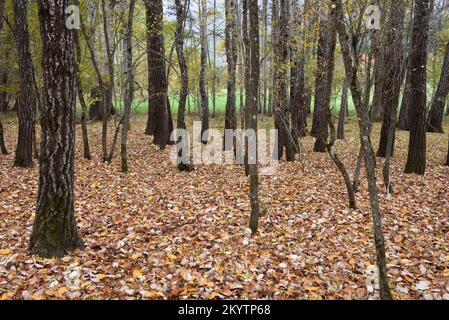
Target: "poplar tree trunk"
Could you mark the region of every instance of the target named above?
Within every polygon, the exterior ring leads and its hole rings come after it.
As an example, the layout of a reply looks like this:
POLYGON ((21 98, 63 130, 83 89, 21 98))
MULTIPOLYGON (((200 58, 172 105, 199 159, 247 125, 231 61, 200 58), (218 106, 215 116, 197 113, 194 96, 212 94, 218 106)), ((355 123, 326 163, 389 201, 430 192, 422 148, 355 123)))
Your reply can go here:
POLYGON ((448 94, 449 94, 449 41, 446 46, 443 65, 442 68, 439 83, 437 89, 433 98, 432 104, 428 118, 428 124, 427 131, 430 132, 443 133, 443 124, 444 110, 448 94))
POLYGON ((82 246, 76 225, 74 213, 74 169, 75 147, 75 121, 76 89, 73 38, 73 31, 66 28, 66 15, 63 11, 72 1, 64 0, 55 2, 39 0, 39 16, 43 50, 42 59, 42 66, 44 83, 43 88, 43 96, 44 100, 41 120, 42 136, 37 207, 30 243, 30 249, 31 253, 50 258, 62 256, 66 253, 82 246))
MULTIPOLYGON (((400 109, 399 116, 397 123, 397 127, 399 130, 408 131, 410 130, 409 119, 409 110, 411 95, 410 97, 411 91, 411 87, 410 89, 411 83, 410 84, 411 76, 411 68, 410 61, 407 61, 406 73, 406 77, 404 87, 402 100, 400 109)), ((410 60, 410 58, 407 59, 410 60)))
POLYGON ((402 41, 403 35, 403 25, 405 17, 405 3, 401 0, 395 0, 391 5, 387 26, 387 33, 386 40, 389 45, 385 49, 385 53, 384 57, 385 61, 389 61, 389 65, 385 68, 386 74, 382 96, 384 108, 384 118, 382 124, 380 146, 379 145, 378 155, 384 153, 385 157, 385 161, 383 169, 383 178, 387 194, 393 193, 393 189, 390 177, 390 160, 393 155, 395 140, 395 134, 397 115, 397 110, 400 96, 401 84, 403 81, 403 62, 404 62, 402 41), (386 142, 382 140, 383 135, 386 142))
POLYGON ((380 98, 384 116, 383 117, 379 145, 377 155, 379 157, 393 156, 394 152, 395 138, 395 132, 397 113, 397 109, 399 102, 400 91, 402 80, 401 75, 403 74, 401 66, 403 61, 402 52, 402 33, 405 14, 405 9, 403 1, 397 0, 392 5, 389 14, 386 31, 386 42, 389 45, 384 48, 384 54, 383 59, 388 62, 384 65, 383 72, 382 91, 380 98))
POLYGON ((291 163, 295 158, 294 146, 290 126, 290 112, 288 102, 287 84, 288 82, 288 25, 289 17, 288 13, 289 1, 283 1, 285 0, 279 2, 280 6, 275 5, 273 0, 273 17, 279 7, 276 34, 277 41, 275 44, 275 64, 276 72, 273 101, 275 116, 275 127, 278 131, 277 147, 278 151, 278 159, 282 158, 284 150, 285 148, 286 160, 291 163))
POLYGON ((206 86, 207 66, 207 54, 208 50, 207 29, 207 0, 201 0, 200 13, 200 40, 201 44, 200 63, 200 68, 199 85, 201 100, 202 123, 201 132, 201 139, 202 143, 206 144, 210 138, 205 134, 209 128, 209 107, 208 94, 206 86))
POLYGON ((76 29, 74 32, 74 41, 76 52, 76 61, 75 65, 76 75, 76 81, 78 97, 82 108, 81 121, 82 130, 83 150, 83 154, 84 158, 90 160, 91 158, 89 142, 88 136, 87 125, 87 105, 84 97, 82 85, 80 75, 81 55, 82 55, 78 32, 76 29))
POLYGON ((339 114, 339 118, 337 132, 337 139, 341 139, 339 140, 345 139, 345 126, 346 118, 348 114, 348 96, 349 84, 347 79, 346 77, 344 82, 341 96, 341 100, 339 114))
POLYGON ((19 72, 19 80, 20 92, 18 96, 18 107, 17 111, 19 126, 18 140, 15 155, 14 166, 27 168, 33 166, 33 148, 34 128, 34 116, 36 105, 36 100, 34 90, 34 69, 30 50, 28 24, 27 19, 27 2, 24 0, 13 1, 14 5, 14 26, 18 56, 19 72))
POLYGON ((167 99, 168 101, 167 93, 165 55, 163 29, 163 7, 162 0, 145 0, 147 32, 147 47, 148 69, 148 118, 146 130, 146 134, 154 136, 153 143, 159 145, 160 149, 165 149, 170 136, 169 127, 169 117, 167 99))
MULTIPOLYGON (((250 77, 249 86, 247 89, 247 95, 249 95, 248 103, 247 105, 249 117, 248 128, 249 129, 254 131, 254 138, 248 141, 249 144, 254 144, 256 149, 257 150, 257 119, 258 97, 259 72, 260 68, 259 61, 259 15, 258 0, 243 0, 248 1, 249 21, 249 38, 250 46, 248 54, 250 55, 250 77)), ((250 195, 251 213, 249 226, 253 234, 256 233, 258 228, 259 214, 260 208, 258 190, 259 186, 258 165, 257 151, 256 150, 252 156, 256 159, 249 159, 249 165, 250 195)), ((288 3, 288 0, 281 0, 281 3, 284 2, 288 3)))
POLYGON ((427 68, 427 48, 429 25, 429 20, 431 11, 430 0, 416 0, 415 4, 412 37, 412 49, 410 61, 411 65, 411 86, 410 101, 414 102, 410 106, 409 118, 410 122, 410 135, 407 162, 405 168, 405 173, 414 173, 424 175, 426 168, 426 118, 427 110, 426 105, 427 101, 426 90, 427 78, 426 74, 427 68))
MULTIPOLYGON (((237 8, 235 0, 225 0, 225 17, 226 21, 225 32, 225 41, 227 64, 228 79, 227 82, 227 96, 225 112, 225 141, 228 141, 229 137, 226 133, 226 130, 230 129, 234 130, 237 128, 236 111, 236 72, 238 55, 237 38, 237 27, 236 22, 237 8)), ((229 150, 235 148, 235 138, 231 146, 224 143, 225 150, 229 150)))
MULTIPOLYGON (((7 150, 4 139, 4 131, 1 116, 2 111, 3 113, 3 101, 4 100, 0 99, 0 153, 4 155, 8 154, 7 153, 7 150)), ((0 0, 0 32, 2 31, 3 23, 3 16, 1 13, 3 13, 5 0, 0 0)), ((4 75, 0 73, 0 77, 2 77, 2 79, 0 79, 2 85, 3 83, 8 81, 3 81, 3 79, 4 75)), ((0 93, 1 97, 0 98, 4 97, 7 95, 3 93, 0 93)))
POLYGON ((178 62, 180 68, 181 78, 181 86, 180 91, 178 111, 177 118, 177 129, 186 129, 185 118, 185 113, 186 103, 188 96, 188 84, 189 76, 188 69, 184 53, 184 38, 183 34, 185 26, 186 19, 190 1, 186 0, 184 4, 181 3, 181 0, 175 0, 176 10, 177 23, 175 35, 175 46, 177 54, 178 62))
POLYGON ((125 35, 124 42, 126 48, 125 55, 125 70, 126 82, 124 98, 124 109, 122 129, 121 146, 121 170, 124 174, 128 172, 127 140, 128 136, 128 131, 130 119, 131 109, 132 104, 134 96, 134 81, 133 58, 132 40, 134 11, 135 5, 135 0, 130 0, 128 18, 126 31, 125 35))
MULTIPOLYGON (((316 137, 314 148, 314 152, 326 152, 326 143, 328 136, 328 123, 326 119, 327 109, 330 109, 330 103, 332 91, 332 85, 335 61, 334 63, 334 58, 336 43, 336 29, 337 25, 333 14, 329 14, 328 19, 321 22, 322 24, 321 28, 322 33, 318 42, 318 48, 317 71, 315 97, 315 107, 313 116, 314 120, 312 128, 312 132, 316 137)), ((330 12, 334 11, 329 8, 330 12)))

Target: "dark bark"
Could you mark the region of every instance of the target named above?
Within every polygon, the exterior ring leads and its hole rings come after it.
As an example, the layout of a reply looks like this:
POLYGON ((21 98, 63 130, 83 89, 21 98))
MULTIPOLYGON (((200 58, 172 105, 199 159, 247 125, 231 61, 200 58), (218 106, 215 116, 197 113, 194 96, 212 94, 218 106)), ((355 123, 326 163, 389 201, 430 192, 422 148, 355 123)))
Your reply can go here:
MULTIPOLYGON (((257 119, 258 97, 259 73, 260 68, 259 61, 259 15, 258 0, 243 0, 248 1, 249 21, 249 38, 250 46, 248 54, 250 55, 250 78, 249 85, 247 89, 247 94, 250 98, 247 100, 248 123, 248 129, 254 130, 254 137, 247 142, 256 146, 252 149, 257 149, 257 119)), ((259 187, 259 180, 257 164, 257 150, 254 155, 256 159, 249 159, 250 200, 251 212, 249 226, 253 234, 258 231, 259 213, 260 209, 258 189, 259 187)), ((281 3, 285 2, 284 6, 288 6, 288 0, 281 0, 281 3)))
POLYGON ((402 81, 401 77, 402 73, 402 64, 403 60, 402 53, 402 33, 405 14, 405 6, 403 2, 399 0, 392 3, 387 24, 386 37, 386 42, 389 45, 384 48, 383 59, 389 62, 384 65, 383 70, 382 92, 380 93, 380 97, 382 108, 384 114, 381 129, 379 145, 377 155, 379 157, 393 156, 394 152, 396 119, 402 81), (389 147, 387 151, 387 144, 389 147))
POLYGON ((345 126, 346 118, 348 114, 348 98, 349 84, 347 79, 345 78, 341 96, 341 100, 339 114, 339 118, 337 132, 337 139, 345 139, 345 126))
POLYGON ((177 129, 186 129, 185 118, 185 111, 186 103, 188 95, 188 80, 189 78, 188 69, 184 53, 184 39, 183 35, 185 24, 186 19, 190 1, 186 0, 184 4, 181 3, 181 0, 175 0, 176 8, 177 23, 175 35, 175 45, 177 54, 178 62, 180 68, 181 78, 181 84, 179 100, 179 104, 177 118, 177 129))
POLYGON ((148 120, 145 134, 154 135, 153 143, 159 145, 160 149, 165 149, 166 145, 169 140, 170 135, 169 128, 169 118, 167 100, 167 93, 165 55, 163 29, 163 7, 162 0, 145 0, 147 32, 147 48, 148 70, 148 120))
POLYGON ((429 115, 428 116, 428 124, 427 131, 430 132, 443 133, 443 124, 444 110, 448 94, 449 94, 449 41, 446 46, 444 58, 439 83, 433 99, 429 115))
POLYGON ((203 143, 207 143, 209 139, 208 135, 206 134, 209 127, 209 108, 208 93, 206 87, 207 65, 208 39, 207 41, 207 0, 201 0, 200 21, 200 35, 201 43, 200 64, 199 87, 201 99, 202 124, 201 129, 201 140, 203 143))
POLYGON ((384 149, 379 148, 378 155, 385 152, 385 161, 383 169, 383 179, 387 194, 393 193, 393 189, 390 174, 390 160, 393 155, 395 140, 395 134, 397 115, 397 110, 399 102, 401 86, 403 79, 403 73, 404 63, 402 39, 403 34, 402 30, 405 16, 405 2, 400 0, 391 3, 391 6, 386 40, 389 46, 385 48, 385 53, 384 57, 385 61, 389 61, 389 65, 385 67, 386 75, 384 82, 384 87, 383 92, 384 118, 382 124, 380 145, 384 143, 382 139, 382 134, 386 135, 386 141, 384 149))
POLYGON ((384 50, 386 46, 382 43, 383 35, 385 28, 380 28, 382 29, 377 31, 373 36, 373 44, 374 46, 373 51, 375 59, 374 74, 374 93, 371 114, 372 112, 372 119, 375 121, 380 121, 383 117, 383 112, 382 103, 384 83, 385 73, 385 68, 389 65, 384 63, 384 50))
POLYGON ((410 61, 411 65, 411 96, 410 100, 413 104, 410 107, 409 113, 410 127, 410 136, 407 161, 405 168, 405 173, 416 173, 422 175, 426 172, 426 117, 427 109, 426 105, 427 101, 426 90, 427 79, 426 75, 427 67, 427 47, 429 27, 429 20, 431 11, 430 0, 416 0, 415 4, 412 37, 412 49, 410 61))
MULTIPOLYGON (((225 5, 225 16, 226 20, 225 33, 225 41, 227 64, 228 79, 227 80, 227 96, 225 112, 225 141, 228 141, 229 137, 226 133, 226 130, 230 129, 234 130, 237 128, 236 109, 236 72, 238 55, 237 38, 237 27, 236 22, 237 8, 235 0, 226 0, 225 5)), ((235 150, 235 137, 231 146, 224 144, 226 151, 228 147, 235 150)))
MULTIPOLYGON (((110 38, 110 27, 108 22, 108 18, 106 6, 106 0, 101 0, 101 5, 103 16, 103 29, 105 45, 106 47, 107 65, 109 76, 107 86, 103 89, 105 93, 104 103, 102 104, 103 108, 102 117, 102 156, 103 162, 107 162, 110 158, 108 154, 107 139, 107 135, 108 131, 107 127, 109 118, 113 107, 113 97, 115 84, 114 55, 113 45, 110 38)), ((108 9, 113 9, 116 2, 109 2, 109 6, 108 9)))
POLYGON ((91 158, 89 143, 87 127, 87 105, 84 96, 80 75, 80 69, 79 69, 81 62, 81 47, 80 45, 78 31, 74 31, 74 41, 76 52, 76 61, 75 65, 76 77, 76 81, 78 97, 82 108, 81 119, 82 132, 83 148, 83 154, 84 158, 90 160, 91 158))
POLYGON ((133 58, 132 41, 135 0, 131 0, 129 6, 129 11, 126 31, 124 41, 126 50, 125 53, 125 66, 126 84, 124 98, 124 109, 122 130, 121 149, 121 170, 124 174, 128 172, 127 140, 128 136, 128 129, 130 120, 131 108, 134 96, 134 81, 133 58))
POLYGON ((410 61, 407 61, 407 65, 406 76, 404 87, 402 100, 400 109, 399 116, 397 123, 397 127, 399 130, 408 131, 410 130, 409 117, 409 110, 411 102, 410 100, 411 98, 411 92, 410 88, 411 84, 410 82, 411 78, 411 68, 410 61))
POLYGON ((316 139, 314 147, 314 152, 326 152, 326 141, 328 137, 328 126, 326 118, 327 111, 330 107, 330 103, 332 91, 332 85, 335 61, 334 63, 334 57, 336 44, 337 24, 334 10, 330 9, 328 20, 323 20, 321 28, 322 33, 318 42, 318 50, 316 83, 315 96, 315 105, 313 117, 312 134, 316 135, 316 139))
POLYGON ((0 117, 0 154, 6 155, 7 154, 8 154, 4 139, 4 131, 2 122, 0 117))
POLYGON ((34 130, 34 118, 36 106, 36 97, 34 93, 34 69, 30 50, 29 35, 27 17, 27 2, 24 0, 18 0, 14 2, 14 25, 18 55, 19 73, 19 80, 20 92, 18 96, 18 107, 17 112, 19 123, 19 131, 15 157, 14 166, 19 167, 32 167, 33 161, 33 139, 35 135, 34 130))
MULTIPOLYGON (((3 155, 7 154, 7 150, 4 139, 4 131, 1 117, 1 113, 4 111, 4 102, 6 95, 6 93, 0 92, 0 154, 4 154, 3 155)), ((2 31, 3 23, 3 12, 5 0, 0 0, 0 32, 2 31)), ((1 72, 0 77, 0 85, 2 85, 6 84, 7 80, 7 76, 6 72, 1 72), (4 74, 5 76, 6 74, 6 80, 5 78, 4 74)))
POLYGON ((32 253, 45 257, 59 257, 83 245, 77 230, 74 212, 74 175, 75 141, 75 110, 76 92, 75 67, 73 41, 73 32, 65 27, 66 17, 64 10, 71 2, 67 0, 52 2, 39 0, 39 16, 43 50, 42 65, 44 83, 43 92, 44 101, 41 120, 42 136, 37 207, 29 248, 32 253))
MULTIPOLYGON (((291 125, 290 112, 288 101, 287 85, 288 79, 288 23, 289 19, 288 10, 289 4, 284 1, 280 1, 278 24, 276 34, 277 41, 275 47, 275 55, 274 60, 276 72, 273 101, 273 105, 275 114, 275 127, 278 131, 277 140, 278 158, 281 159, 285 148, 286 160, 291 163, 295 158, 294 144, 290 129, 291 125)), ((273 0, 273 14, 278 10, 276 9, 273 0)))
MULTIPOLYGON (((177 24, 175 34, 175 44, 181 76, 181 83, 177 121, 177 129, 186 129, 185 118, 185 112, 186 102, 188 95, 188 69, 184 53, 184 41, 183 34, 190 2, 191 1, 187 0, 182 5, 181 0, 175 0, 177 24)), ((178 154, 179 162, 177 168, 181 171, 192 171, 193 167, 190 163, 190 159, 186 156, 188 153, 188 146, 187 137, 183 137, 180 142, 178 139, 178 154)))
POLYGON ((336 138, 335 133, 335 129, 330 111, 329 109, 327 112, 326 118, 329 126, 330 134, 329 142, 326 143, 326 147, 327 151, 335 165, 340 172, 344 180, 348 195, 349 207, 356 210, 356 202, 354 189, 352 184, 348 173, 346 168, 344 164, 340 159, 337 154, 335 146, 334 146, 336 138))

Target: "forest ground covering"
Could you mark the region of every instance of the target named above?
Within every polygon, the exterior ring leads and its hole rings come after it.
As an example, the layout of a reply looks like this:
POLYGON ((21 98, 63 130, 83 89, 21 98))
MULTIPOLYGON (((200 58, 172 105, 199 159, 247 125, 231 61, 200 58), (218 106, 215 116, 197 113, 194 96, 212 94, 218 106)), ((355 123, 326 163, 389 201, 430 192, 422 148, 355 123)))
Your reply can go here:
MULTIPOLYGON (((294 163, 281 162, 277 175, 260 177, 260 200, 263 204, 258 234, 251 236, 248 227, 250 208, 248 197, 248 182, 242 166, 199 165, 192 173, 179 172, 169 159, 172 146, 163 151, 151 143, 152 138, 143 134, 146 117, 140 114, 133 118, 128 140, 129 175, 120 173, 119 149, 111 164, 101 163, 101 123, 88 124, 93 160, 82 159, 81 127, 77 125, 76 175, 75 188, 76 192, 75 213, 80 233, 86 247, 62 258, 44 259, 29 255, 27 248, 34 218, 38 181, 38 163, 32 169, 12 168, 18 123, 11 117, 4 120, 6 143, 10 153, 0 157, 0 299, 116 299, 221 299, 261 299, 367 299, 378 298, 370 283, 375 257, 372 221, 365 177, 362 172, 360 191, 357 195, 358 210, 348 210, 346 191, 342 178, 327 154, 313 153, 313 138, 307 137, 301 140, 302 153, 294 163)), ((388 271, 394 297, 406 299, 449 299, 449 188, 448 167, 443 166, 447 150, 447 134, 428 134, 427 170, 424 176, 403 174, 407 154, 408 132, 398 131, 394 158, 390 164, 395 194, 387 198, 381 181, 382 159, 377 159, 378 183, 386 244, 388 271)), ((347 124, 345 141, 337 141, 336 149, 352 176, 359 148, 357 122, 351 118, 347 124)), ((373 141, 377 147, 380 124, 374 124, 373 141)), ((211 127, 223 127, 221 116, 211 121, 211 127)), ((273 118, 267 118, 259 127, 270 127, 273 118)), ((446 118, 444 130, 449 131, 449 122, 446 118)), ((111 121, 109 139, 114 133, 111 121)))

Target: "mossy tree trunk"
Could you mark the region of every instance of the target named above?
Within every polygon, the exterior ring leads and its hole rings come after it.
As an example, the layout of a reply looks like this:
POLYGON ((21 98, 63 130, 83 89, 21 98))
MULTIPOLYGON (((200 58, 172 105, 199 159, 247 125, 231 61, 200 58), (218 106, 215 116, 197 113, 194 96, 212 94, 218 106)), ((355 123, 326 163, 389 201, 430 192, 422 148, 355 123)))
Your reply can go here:
POLYGON ((76 90, 73 38, 73 31, 66 28, 66 17, 64 10, 72 2, 68 0, 53 2, 39 0, 39 16, 43 48, 42 65, 44 83, 43 88, 43 95, 44 101, 41 120, 42 136, 37 207, 29 248, 31 253, 46 257, 59 257, 75 249, 82 245, 77 229, 74 213, 74 168, 75 146, 75 112, 76 90))

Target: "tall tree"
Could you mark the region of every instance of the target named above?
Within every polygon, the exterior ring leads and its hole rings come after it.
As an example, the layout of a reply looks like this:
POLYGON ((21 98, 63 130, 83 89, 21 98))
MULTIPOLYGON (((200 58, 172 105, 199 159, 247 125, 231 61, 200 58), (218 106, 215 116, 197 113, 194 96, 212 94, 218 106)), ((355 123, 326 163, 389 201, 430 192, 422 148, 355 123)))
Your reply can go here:
POLYGON ((428 118, 428 132, 432 132, 443 133, 443 124, 444 110, 448 94, 449 94, 449 41, 446 46, 445 51, 444 59, 441 71, 440 78, 437 89, 434 95, 430 111, 428 118))
POLYGON ((208 94, 206 86, 207 78, 206 80, 207 72, 207 54, 208 50, 207 23, 207 0, 200 0, 199 6, 200 22, 200 45, 201 49, 200 58, 200 66, 199 87, 201 99, 202 124, 201 131, 202 142, 207 143, 209 137, 204 134, 209 128, 209 101, 208 94))
MULTIPOLYGON (((185 118, 185 112, 186 102, 188 95, 188 86, 189 76, 188 69, 184 53, 184 36, 183 34, 189 8, 190 2, 189 0, 185 0, 184 4, 179 0, 175 0, 177 24, 175 34, 175 44, 181 75, 181 84, 179 102, 177 120, 177 129, 186 129, 185 118)), ((180 160, 178 164, 178 169, 181 171, 190 171, 194 168, 190 164, 190 160, 186 157, 188 146, 187 137, 181 138, 181 144, 178 148, 178 156, 180 160)))
POLYGON ((382 102, 384 110, 384 116, 382 124, 380 141, 377 155, 386 157, 383 171, 384 183, 388 193, 392 193, 393 191, 390 176, 390 159, 393 155, 395 140, 395 134, 397 115, 397 109, 399 104, 401 85, 403 78, 404 61, 402 40, 403 36, 403 26, 405 15, 405 1, 398 0, 391 3, 387 25, 386 40, 389 45, 384 50, 384 60, 389 62, 385 69, 385 78, 383 84, 382 102))
POLYGON ((328 17, 321 17, 320 36, 318 41, 317 56, 317 67, 315 95, 315 106, 313 116, 313 121, 312 132, 316 137, 314 148, 314 152, 326 152, 326 142, 328 135, 328 122, 326 118, 327 111, 330 107, 330 104, 332 92, 332 86, 335 61, 334 57, 336 44, 337 25, 335 19, 335 15, 331 16, 332 8, 330 5, 328 17))
POLYGON ((186 103, 188 95, 188 84, 189 76, 188 69, 184 52, 184 34, 185 24, 189 7, 190 1, 186 0, 183 5, 182 0, 175 0, 177 22, 175 34, 175 44, 179 67, 180 65, 181 80, 181 84, 179 102, 177 118, 177 129, 186 129, 185 118, 185 111, 186 103))
POLYGON ((426 133, 427 97, 426 92, 427 78, 426 74, 427 70, 427 47, 429 27, 429 21, 432 8, 430 0, 415 0, 412 36, 412 50, 410 59, 411 69, 411 100, 410 111, 409 115, 410 119, 410 136, 407 161, 405 168, 405 173, 415 173, 423 175, 426 169, 426 133))
POLYGON ((383 48, 383 55, 382 59, 387 62, 383 67, 382 91, 379 95, 379 99, 383 110, 383 117, 379 145, 377 153, 377 157, 386 157, 387 153, 392 156, 395 142, 395 130, 402 78, 403 52, 402 47, 403 27, 405 15, 405 5, 404 1, 398 0, 391 3, 385 32, 386 42, 388 45, 383 48), (389 147, 387 151, 387 144, 389 147))
POLYGON ((102 113, 102 154, 103 162, 109 161, 110 163, 114 148, 111 149, 110 156, 108 155, 107 138, 108 131, 107 127, 109 118, 113 108, 113 100, 115 84, 114 50, 113 39, 111 39, 111 27, 108 20, 108 12, 114 10, 115 2, 109 2, 107 7, 106 4, 106 0, 101 0, 102 16, 104 39, 106 50, 107 69, 109 74, 107 86, 103 88, 104 94, 104 100, 102 104, 103 108, 102 113))
POLYGON ((19 93, 17 113, 19 121, 19 131, 15 157, 14 166, 21 167, 31 167, 33 156, 34 122, 34 116, 36 105, 36 98, 34 90, 34 69, 30 50, 29 35, 27 16, 27 0, 14 1, 14 26, 18 56, 20 93, 19 93))
MULTIPOLYGON (((253 137, 247 142, 253 146, 247 146, 254 151, 249 155, 255 158, 249 160, 250 199, 251 209, 251 213, 249 226, 253 233, 257 232, 258 226, 260 208, 258 191, 259 185, 257 149, 257 116, 258 100, 259 72, 260 68, 259 61, 259 9, 257 0, 242 0, 245 1, 249 1, 247 5, 249 13, 249 39, 250 44, 249 51, 246 53, 250 55, 250 67, 249 65, 250 73, 249 85, 246 92, 249 97, 247 100, 248 124, 248 128, 254 132, 253 137)), ((281 2, 284 6, 288 5, 288 0, 281 0, 281 2)))
POLYGON ((287 90, 289 65, 288 48, 288 43, 289 1, 280 1, 279 6, 274 3, 279 1, 273 0, 273 18, 277 20, 276 26, 276 41, 274 51, 274 62, 276 70, 275 75, 275 80, 273 94, 273 105, 275 113, 275 128, 278 130, 277 139, 278 158, 281 159, 285 148, 286 160, 290 162, 295 160, 294 142, 291 135, 290 122, 290 111, 287 90))
POLYGON ((154 136, 153 143, 159 145, 161 149, 165 149, 166 145, 169 140, 170 135, 169 128, 169 118, 167 100, 167 86, 165 56, 163 29, 163 5, 162 0, 145 0, 146 14, 147 40, 148 76, 148 119, 145 133, 154 136))
POLYGON ((75 68, 76 72, 76 79, 77 91, 80 104, 82 109, 81 114, 82 137, 83 143, 83 154, 84 158, 90 160, 91 156, 88 136, 87 125, 87 104, 85 100, 82 86, 80 69, 82 52, 81 51, 81 46, 79 38, 79 32, 77 29, 74 34, 74 39, 76 58, 75 68))
POLYGON ((400 130, 409 131, 410 129, 409 111, 411 102, 411 74, 412 68, 411 70, 410 58, 408 58, 406 69, 405 81, 402 100, 399 113, 399 117, 397 123, 397 128, 400 130))
POLYGON ((128 170, 127 141, 129 124, 130 120, 131 108, 134 96, 134 80, 132 39, 133 29, 134 12, 135 4, 135 0, 130 0, 128 18, 126 31, 124 39, 124 43, 126 48, 125 55, 125 68, 126 82, 124 98, 124 110, 122 130, 121 147, 121 171, 127 174, 128 170))
POLYGON ((54 1, 38 0, 39 16, 43 50, 42 60, 43 80, 43 97, 44 101, 41 120, 42 134, 39 174, 38 198, 34 223, 30 243, 30 249, 32 253, 45 257, 53 257, 60 256, 82 245, 77 229, 74 213, 74 175, 75 141, 75 113, 76 89, 74 52, 73 41, 73 31, 66 28, 66 18, 65 9, 72 2, 68 0, 54 1))
POLYGON ((350 41, 344 20, 342 0, 332 0, 333 5, 335 5, 338 19, 338 29, 345 69, 346 76, 349 80, 351 92, 359 122, 359 134, 365 162, 365 168, 368 185, 374 230, 374 236, 376 252, 376 260, 379 273, 379 286, 381 299, 392 299, 391 292, 388 283, 388 279, 385 249, 385 243, 382 228, 382 224, 375 170, 375 158, 370 136, 371 120, 368 108, 368 104, 362 102, 362 96, 358 81, 359 55, 357 43, 350 41))
MULTIPOLYGON (((0 154, 7 154, 7 150, 4 139, 4 131, 1 117, 2 109, 1 100, 0 103, 0 154)), ((3 25, 3 12, 4 8, 5 0, 0 0, 0 33, 1 33, 3 25)))
POLYGON ((348 115, 348 98, 349 84, 347 79, 345 78, 342 91, 341 98, 339 114, 339 117, 337 131, 337 139, 345 139, 345 126, 346 118, 348 115))
POLYGON ((227 97, 225 111, 225 136, 227 128, 234 130, 237 128, 236 109, 236 76, 238 53, 238 43, 237 24, 236 20, 237 16, 237 8, 235 0, 225 0, 225 18, 226 22, 225 29, 225 43, 227 63, 227 70, 228 74, 227 85, 227 97))

